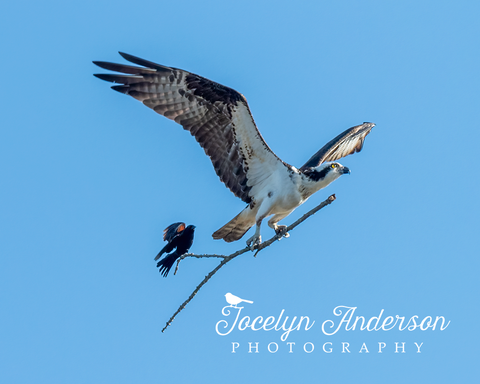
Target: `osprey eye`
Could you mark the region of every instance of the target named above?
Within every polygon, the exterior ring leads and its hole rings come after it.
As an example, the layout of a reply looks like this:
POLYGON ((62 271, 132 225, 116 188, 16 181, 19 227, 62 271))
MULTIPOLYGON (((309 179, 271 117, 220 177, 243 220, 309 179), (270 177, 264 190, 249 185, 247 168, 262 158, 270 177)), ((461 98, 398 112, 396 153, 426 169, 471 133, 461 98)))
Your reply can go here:
POLYGON ((332 168, 336 168, 338 166, 336 164, 332 164, 331 166, 332 168))

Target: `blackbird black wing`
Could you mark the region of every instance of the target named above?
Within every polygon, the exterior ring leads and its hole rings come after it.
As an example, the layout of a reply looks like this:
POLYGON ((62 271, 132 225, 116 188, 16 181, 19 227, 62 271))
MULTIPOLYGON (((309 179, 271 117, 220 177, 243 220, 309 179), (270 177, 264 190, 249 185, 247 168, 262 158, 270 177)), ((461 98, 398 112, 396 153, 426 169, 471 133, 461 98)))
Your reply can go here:
POLYGON ((164 253, 168 253, 172 251, 177 245, 175 244, 174 239, 181 235, 185 229, 185 223, 181 222, 177 222, 168 226, 164 231, 163 239, 168 242, 157 255, 153 260, 158 260, 164 253))
POLYGON ((164 231, 163 239, 166 241, 171 242, 174 238, 178 236, 185 230, 186 226, 184 222, 177 222, 168 226, 164 231))

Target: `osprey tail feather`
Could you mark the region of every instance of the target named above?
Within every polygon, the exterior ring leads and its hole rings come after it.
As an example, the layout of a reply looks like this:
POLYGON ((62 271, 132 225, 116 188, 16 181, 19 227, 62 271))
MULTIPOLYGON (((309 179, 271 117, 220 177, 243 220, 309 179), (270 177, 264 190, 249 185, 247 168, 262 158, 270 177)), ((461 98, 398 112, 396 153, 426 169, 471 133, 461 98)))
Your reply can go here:
POLYGON ((219 239, 223 239, 227 242, 232 242, 241 239, 246 232, 255 224, 255 217, 252 212, 249 206, 248 206, 234 218, 226 224, 221 228, 212 234, 212 236, 215 240, 219 239))

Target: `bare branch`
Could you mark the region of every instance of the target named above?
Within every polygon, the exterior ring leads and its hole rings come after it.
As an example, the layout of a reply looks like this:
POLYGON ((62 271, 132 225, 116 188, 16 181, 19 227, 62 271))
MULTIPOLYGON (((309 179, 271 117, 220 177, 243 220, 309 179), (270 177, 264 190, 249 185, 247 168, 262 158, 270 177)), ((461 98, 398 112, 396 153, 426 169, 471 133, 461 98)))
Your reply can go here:
MULTIPOLYGON (((177 261, 175 272, 175 275, 178 270, 179 262, 187 257, 206 258, 210 258, 214 257, 223 259, 216 268, 211 271, 194 290, 187 300, 184 301, 168 321, 162 331, 163 332, 168 328, 175 318, 195 296, 203 285, 205 285, 215 273, 227 263, 236 257, 251 250, 250 247, 246 247, 227 256, 223 255, 209 254, 204 254, 200 255, 194 254, 186 254, 181 256, 177 261)), ((286 228, 288 233, 308 218, 326 206, 332 203, 336 198, 334 193, 326 199, 326 200, 305 214, 299 219, 286 228)), ((254 247, 253 250, 256 250, 255 256, 262 250, 270 245, 277 240, 282 239, 281 235, 277 234, 261 244, 254 247)))
POLYGON ((222 258, 224 259, 228 257, 228 256, 223 255, 211 254, 201 254, 201 255, 190 253, 188 253, 181 256, 177 259, 177 262, 174 274, 175 276, 179 268, 179 264, 181 260, 185 259, 186 257, 205 258, 222 258))

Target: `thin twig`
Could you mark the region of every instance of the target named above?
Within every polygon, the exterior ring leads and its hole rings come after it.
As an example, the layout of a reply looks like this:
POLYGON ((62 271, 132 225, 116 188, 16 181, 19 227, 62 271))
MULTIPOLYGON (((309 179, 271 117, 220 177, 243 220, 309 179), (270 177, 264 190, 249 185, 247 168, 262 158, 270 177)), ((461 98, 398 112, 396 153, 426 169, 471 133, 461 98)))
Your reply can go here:
MULTIPOLYGON (((203 285, 205 285, 215 273, 227 263, 236 257, 251 250, 251 247, 246 247, 227 256, 224 255, 208 254, 199 255, 195 254, 186 254, 181 256, 177 261, 175 273, 176 274, 178 267, 180 261, 187 257, 206 258, 216 257, 223 259, 216 268, 211 271, 194 290, 187 300, 184 301, 168 321, 162 331, 162 333, 168 328, 175 318, 195 296, 203 285)), ((324 207, 332 203, 336 198, 334 194, 333 194, 326 199, 326 200, 305 214, 299 219, 289 226, 287 228, 286 233, 292 230, 301 223, 324 207)), ((281 238, 283 237, 277 233, 275 236, 259 245, 257 245, 252 249, 256 251, 255 256, 262 250, 281 238)))
POLYGON ((179 265, 180 261, 181 261, 187 257, 204 258, 225 258, 229 257, 224 255, 210 254, 201 254, 201 255, 190 253, 188 253, 181 256, 177 259, 177 261, 176 266, 174 274, 175 276, 179 268, 179 265))

